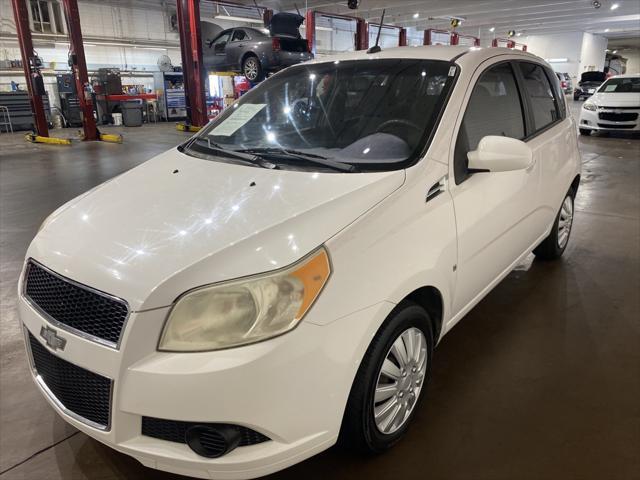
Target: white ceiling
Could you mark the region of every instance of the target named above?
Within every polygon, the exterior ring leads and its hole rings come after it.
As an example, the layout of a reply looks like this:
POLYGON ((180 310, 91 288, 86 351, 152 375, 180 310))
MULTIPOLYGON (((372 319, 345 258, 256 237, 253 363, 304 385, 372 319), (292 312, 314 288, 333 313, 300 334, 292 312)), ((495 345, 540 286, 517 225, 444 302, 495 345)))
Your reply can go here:
MULTIPOLYGON (((524 35, 549 34, 571 31, 584 31, 603 35, 609 38, 640 36, 640 0, 600 0, 601 6, 598 10, 592 6, 593 0, 448 0, 360 0, 359 10, 348 10, 347 1, 307 0, 258 0, 259 5, 279 10, 294 11, 296 3, 302 14, 308 8, 329 12, 357 15, 372 21, 379 21, 383 8, 387 8, 384 23, 416 28, 422 30, 429 28, 450 29, 448 17, 461 17, 465 19, 458 32, 484 37, 491 35, 502 37, 511 29, 524 35), (611 10, 612 4, 618 4, 618 8, 611 10), (495 28, 495 32, 490 33, 489 28, 495 28), (413 18, 417 12, 420 18, 413 18)), ((246 5, 254 5, 253 0, 242 0, 246 5)))

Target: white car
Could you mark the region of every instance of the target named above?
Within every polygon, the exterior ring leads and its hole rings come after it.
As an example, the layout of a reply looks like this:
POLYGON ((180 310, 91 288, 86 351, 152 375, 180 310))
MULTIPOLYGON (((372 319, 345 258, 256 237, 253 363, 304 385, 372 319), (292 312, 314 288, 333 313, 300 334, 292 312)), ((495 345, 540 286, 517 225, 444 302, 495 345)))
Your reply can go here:
POLYGON ((405 433, 425 390, 436 343, 531 251, 543 259, 557 259, 567 247, 573 219, 573 202, 581 175, 576 129, 553 71, 538 56, 507 49, 436 46, 350 53, 291 67, 260 84, 190 140, 69 202, 46 219, 29 248, 20 285, 19 311, 35 382, 55 410, 68 422, 90 436, 154 468, 197 477, 228 479, 258 477, 299 462, 341 441, 352 448, 379 453, 396 443, 405 433))
POLYGON ((584 103, 581 110, 579 124, 579 130, 582 135, 590 135, 592 131, 626 131, 635 132, 640 131, 640 74, 615 76, 610 78, 598 88, 597 92, 584 103))

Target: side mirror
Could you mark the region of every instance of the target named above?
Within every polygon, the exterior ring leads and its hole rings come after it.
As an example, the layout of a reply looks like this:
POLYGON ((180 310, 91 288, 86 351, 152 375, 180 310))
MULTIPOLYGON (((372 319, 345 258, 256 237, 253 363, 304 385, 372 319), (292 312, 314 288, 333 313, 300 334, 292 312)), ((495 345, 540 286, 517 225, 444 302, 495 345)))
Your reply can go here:
POLYGON ((519 170, 528 168, 533 163, 533 153, 530 147, 523 141, 508 137, 498 136, 486 136, 481 139, 476 150, 467 153, 469 163, 468 167, 470 171, 474 170, 478 171, 501 172, 519 170))

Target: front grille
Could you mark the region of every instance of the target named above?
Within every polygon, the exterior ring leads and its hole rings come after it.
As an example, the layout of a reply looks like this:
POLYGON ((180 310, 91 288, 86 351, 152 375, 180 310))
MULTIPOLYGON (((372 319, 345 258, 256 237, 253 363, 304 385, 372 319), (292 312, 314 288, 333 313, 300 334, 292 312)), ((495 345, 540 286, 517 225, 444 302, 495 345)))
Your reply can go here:
POLYGON ((636 125, 634 124, 628 124, 624 125, 620 124, 608 124, 598 123, 598 126, 602 128, 609 129, 632 129, 636 127, 636 125))
POLYGON ((198 425, 204 425, 214 427, 219 427, 224 426, 233 428, 239 431, 241 436, 239 446, 246 446, 261 443, 271 439, 262 434, 246 427, 234 425, 193 422, 175 421, 149 417, 142 417, 142 435, 179 443, 186 443, 186 431, 191 427, 198 425))
POLYGON ((612 121, 635 121, 638 117, 638 113, 625 113, 603 112, 599 112, 599 120, 612 121))
POLYGON ((117 346, 121 334, 128 315, 128 306, 124 301, 81 285, 47 269, 30 259, 27 268, 25 283, 25 296, 40 310, 56 323, 60 324, 62 328, 67 327, 103 341, 113 347, 117 346))
POLYGON ((107 378, 70 363, 52 354, 29 332, 29 342, 34 368, 36 372, 53 396, 64 408, 84 421, 88 420, 104 428, 108 428, 109 424, 112 381, 107 378))

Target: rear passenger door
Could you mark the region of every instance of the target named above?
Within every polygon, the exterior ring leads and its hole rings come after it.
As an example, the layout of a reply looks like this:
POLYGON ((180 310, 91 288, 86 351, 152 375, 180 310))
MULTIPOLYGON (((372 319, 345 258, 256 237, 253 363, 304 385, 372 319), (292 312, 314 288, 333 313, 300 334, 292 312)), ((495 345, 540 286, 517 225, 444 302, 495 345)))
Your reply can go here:
POLYGON ((467 153, 476 149, 481 139, 491 134, 525 140, 530 129, 526 103, 521 92, 517 68, 511 61, 482 65, 472 80, 473 89, 468 99, 455 141, 453 164, 453 175, 455 180, 450 187, 455 209, 458 238, 458 253, 457 278, 453 309, 454 314, 460 313, 472 307, 510 267, 523 253, 530 249, 541 232, 533 214, 537 210, 540 175, 539 164, 533 163, 528 169, 504 172, 469 172, 467 153))
POLYGON ((530 132, 527 139, 527 143, 533 151, 533 156, 540 173, 540 186, 537 196, 539 205, 534 217, 536 231, 549 232, 560 206, 573 179, 575 164, 580 160, 571 157, 578 154, 575 124, 567 112, 564 94, 553 72, 542 65, 531 62, 517 61, 516 65, 523 85, 524 98, 530 112, 530 132))
POLYGON ((241 57, 246 50, 245 47, 249 39, 247 33, 242 29, 234 29, 230 42, 226 45, 226 64, 235 68, 240 68, 241 57))

